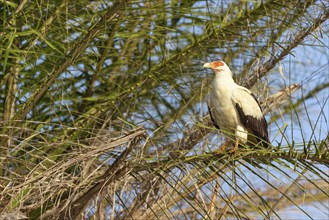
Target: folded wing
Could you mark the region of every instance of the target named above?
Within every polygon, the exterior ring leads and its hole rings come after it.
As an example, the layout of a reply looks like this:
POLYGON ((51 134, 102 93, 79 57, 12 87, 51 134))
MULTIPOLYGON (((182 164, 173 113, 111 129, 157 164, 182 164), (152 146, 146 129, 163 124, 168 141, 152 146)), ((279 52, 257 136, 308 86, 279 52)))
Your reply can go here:
POLYGON ((260 106, 256 98, 251 91, 243 87, 239 86, 233 91, 232 96, 232 101, 239 115, 241 123, 248 129, 252 132, 258 142, 262 142, 263 147, 268 147, 269 140, 268 136, 267 125, 266 119, 264 117, 260 106))

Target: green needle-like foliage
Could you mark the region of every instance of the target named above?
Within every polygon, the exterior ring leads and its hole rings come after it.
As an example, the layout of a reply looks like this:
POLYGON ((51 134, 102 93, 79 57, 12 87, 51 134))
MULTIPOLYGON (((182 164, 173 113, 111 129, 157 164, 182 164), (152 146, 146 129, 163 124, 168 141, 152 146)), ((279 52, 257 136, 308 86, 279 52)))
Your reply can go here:
POLYGON ((256 219, 321 218, 329 215, 329 121, 329 92, 328 27, 329 9, 326 1, 269 0, 261 1, 192 1, 185 0, 133 1, 129 0, 35 1, 2 1, 0 5, 0 56, 0 118, 0 219, 256 219), (220 133, 212 126, 207 112, 206 97, 212 75, 201 67, 204 63, 213 60, 225 60, 231 68, 238 83, 251 89, 258 95, 269 123, 271 147, 267 149, 248 145, 240 147, 235 154, 217 150, 223 145, 229 145, 225 132, 220 133))

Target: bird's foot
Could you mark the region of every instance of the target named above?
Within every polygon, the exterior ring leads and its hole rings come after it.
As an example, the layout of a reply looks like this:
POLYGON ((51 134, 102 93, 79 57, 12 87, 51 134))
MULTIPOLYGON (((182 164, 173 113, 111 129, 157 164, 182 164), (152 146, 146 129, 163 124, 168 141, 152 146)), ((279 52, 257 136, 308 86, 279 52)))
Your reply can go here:
POLYGON ((235 154, 237 150, 238 149, 234 147, 234 148, 231 149, 227 152, 230 154, 235 154))
POLYGON ((236 141, 236 142, 233 148, 229 150, 230 155, 231 154, 235 154, 236 153, 238 149, 239 141, 236 141))
POLYGON ((225 152, 227 148, 227 147, 231 142, 232 141, 228 141, 226 142, 222 145, 216 150, 216 154, 221 154, 225 152))

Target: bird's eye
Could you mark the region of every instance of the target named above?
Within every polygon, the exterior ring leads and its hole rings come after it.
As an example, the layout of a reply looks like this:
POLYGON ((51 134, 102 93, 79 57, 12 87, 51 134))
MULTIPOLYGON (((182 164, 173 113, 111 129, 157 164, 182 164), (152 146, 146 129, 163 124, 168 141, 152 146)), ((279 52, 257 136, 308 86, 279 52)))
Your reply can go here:
POLYGON ((214 61, 212 64, 215 68, 220 66, 224 66, 224 63, 220 61, 214 61))

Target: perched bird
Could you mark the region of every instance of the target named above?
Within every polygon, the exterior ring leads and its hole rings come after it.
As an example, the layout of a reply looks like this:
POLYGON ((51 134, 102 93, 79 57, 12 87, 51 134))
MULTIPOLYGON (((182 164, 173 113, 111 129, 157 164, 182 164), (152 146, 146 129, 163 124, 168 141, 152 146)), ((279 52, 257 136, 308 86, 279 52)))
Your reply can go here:
POLYGON ((210 63, 205 63, 202 67, 212 69, 215 75, 208 97, 208 108, 211 119, 215 127, 221 131, 229 140, 235 140, 235 145, 232 151, 235 151, 238 147, 239 143, 243 143, 250 146, 251 145, 255 146, 259 144, 267 148, 269 142, 266 119, 264 117, 260 106, 256 98, 252 92, 246 88, 238 85, 235 83, 232 77, 232 72, 225 62, 221 61, 215 61, 210 63))

